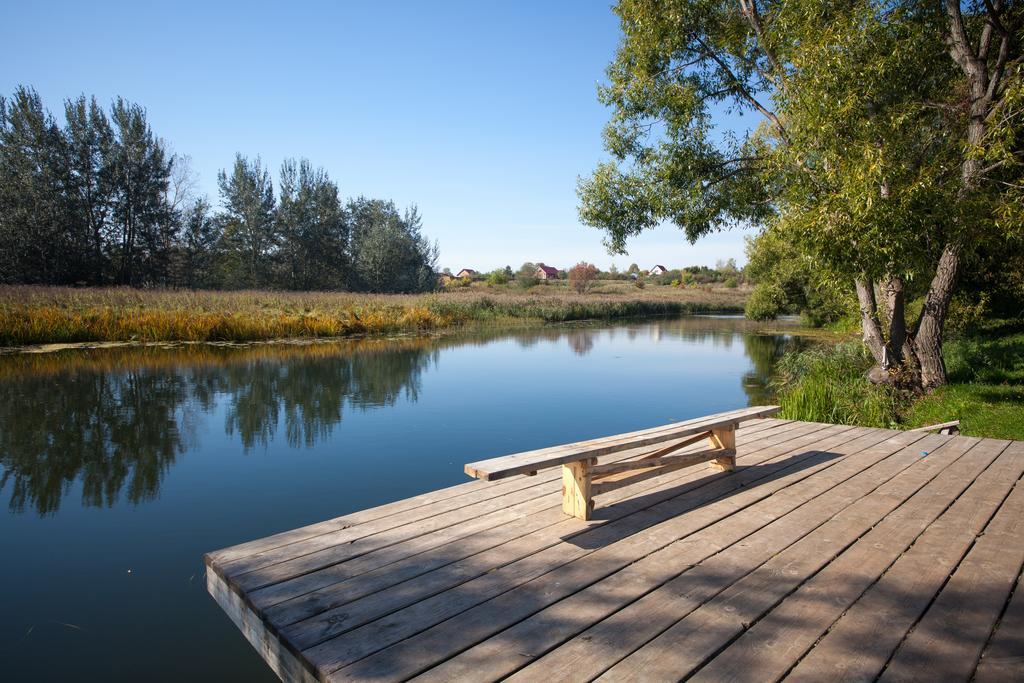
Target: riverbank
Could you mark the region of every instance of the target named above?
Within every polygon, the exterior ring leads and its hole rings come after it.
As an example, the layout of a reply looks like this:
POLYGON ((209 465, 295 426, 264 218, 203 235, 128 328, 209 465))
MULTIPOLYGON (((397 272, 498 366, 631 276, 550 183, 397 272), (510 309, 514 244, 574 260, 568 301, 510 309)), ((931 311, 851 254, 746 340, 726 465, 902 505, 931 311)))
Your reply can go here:
POLYGON ((780 362, 776 383, 783 416, 793 419, 905 429, 959 419, 962 434, 993 438, 1024 439, 1024 320, 992 320, 982 322, 948 340, 944 348, 949 384, 926 396, 917 396, 866 383, 864 376, 873 361, 859 342, 820 347, 788 356, 780 362))
POLYGON ((674 316, 701 313, 742 313, 747 291, 725 287, 688 288, 652 286, 642 290, 611 281, 584 295, 571 293, 562 282, 538 286, 525 291, 506 286, 484 287, 420 295, 383 295, 317 292, 137 290, 122 288, 76 288, 9 286, 0 288, 0 346, 83 342, 252 341, 287 338, 314 338, 418 332, 452 328, 472 323, 557 322, 588 319, 605 320, 634 317, 674 316))

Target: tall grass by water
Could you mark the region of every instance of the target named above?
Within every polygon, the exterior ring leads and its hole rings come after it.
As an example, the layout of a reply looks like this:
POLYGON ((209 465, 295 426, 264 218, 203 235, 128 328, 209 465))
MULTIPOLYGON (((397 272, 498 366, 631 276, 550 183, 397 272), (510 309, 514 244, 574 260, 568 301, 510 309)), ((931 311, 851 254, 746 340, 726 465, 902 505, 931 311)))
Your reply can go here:
POLYGON ((631 292, 614 290, 598 294, 574 295, 559 287, 539 287, 524 293, 508 289, 473 288, 469 290, 422 295, 382 295, 318 292, 133 290, 125 288, 101 288, 79 289, 54 287, 0 286, 0 344, 8 346, 78 342, 249 341, 284 338, 312 338, 417 332, 448 328, 473 322, 562 321, 742 311, 744 294, 724 288, 717 290, 665 288, 631 292))
POLYGON ((788 354, 779 361, 774 382, 782 416, 791 419, 902 429, 931 425, 958 419, 964 435, 1024 440, 1024 320, 990 320, 981 322, 944 343, 944 352, 949 384, 924 396, 886 386, 873 385, 864 377, 874 362, 860 341, 831 345, 825 344, 797 353, 788 354))
POLYGON ((826 345, 796 353, 788 354, 781 359, 777 368, 778 401, 782 409, 780 416, 796 420, 890 428, 898 426, 901 398, 892 387, 872 385, 864 376, 874 363, 871 355, 861 342, 847 342, 832 346, 826 345))

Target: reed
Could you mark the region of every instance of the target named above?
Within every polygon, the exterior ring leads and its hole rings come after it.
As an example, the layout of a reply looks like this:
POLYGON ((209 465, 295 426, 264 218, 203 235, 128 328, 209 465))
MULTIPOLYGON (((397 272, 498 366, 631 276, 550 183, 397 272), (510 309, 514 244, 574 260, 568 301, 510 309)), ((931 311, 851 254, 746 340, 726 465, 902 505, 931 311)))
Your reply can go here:
POLYGON ((378 295, 322 292, 137 290, 124 288, 75 289, 54 287, 0 286, 0 344, 11 346, 57 343, 135 341, 241 342, 285 338, 316 338, 420 332, 482 322, 539 321, 552 322, 577 320, 680 315, 689 313, 742 312, 742 294, 732 290, 725 291, 660 288, 667 291, 615 290, 581 296, 568 293, 564 287, 539 287, 525 294, 509 289, 474 288, 426 295, 378 295))

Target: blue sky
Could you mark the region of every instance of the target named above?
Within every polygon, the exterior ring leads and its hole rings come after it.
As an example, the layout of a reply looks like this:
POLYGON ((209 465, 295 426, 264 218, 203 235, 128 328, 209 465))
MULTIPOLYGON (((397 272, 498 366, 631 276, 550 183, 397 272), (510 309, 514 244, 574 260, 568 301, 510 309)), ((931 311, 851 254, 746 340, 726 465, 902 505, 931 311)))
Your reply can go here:
POLYGON ((609 112, 596 101, 596 88, 619 40, 618 20, 604 1, 564 0, 557 2, 338 2, 14 3, 0 29, 0 92, 9 93, 19 84, 33 85, 58 116, 65 97, 94 93, 103 104, 119 94, 146 107, 154 130, 178 153, 190 156, 202 191, 216 201, 216 172, 232 163, 235 152, 261 157, 275 176, 284 157, 304 157, 327 170, 345 196, 366 195, 419 205, 428 235, 441 243, 440 267, 488 269, 529 260, 565 267, 584 259, 600 266, 713 264, 718 258, 743 258, 743 236, 737 231, 719 234, 690 246, 677 229, 666 225, 631 242, 629 256, 610 257, 601 244, 601 232, 578 223, 575 184, 604 157, 600 134, 609 112))

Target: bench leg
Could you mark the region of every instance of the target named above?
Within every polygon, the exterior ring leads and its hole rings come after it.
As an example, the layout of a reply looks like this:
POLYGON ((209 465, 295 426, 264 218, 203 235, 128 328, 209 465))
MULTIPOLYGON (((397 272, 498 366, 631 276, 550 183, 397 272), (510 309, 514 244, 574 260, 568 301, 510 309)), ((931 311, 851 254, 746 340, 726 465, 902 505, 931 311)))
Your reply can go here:
POLYGON ((591 476, 589 472, 589 466, 597 460, 595 459, 569 463, 562 466, 563 482, 563 511, 567 514, 583 520, 590 520, 594 504, 591 495, 591 476))
POLYGON ((712 463, 712 467, 721 471, 733 471, 735 468, 735 426, 731 426, 723 429, 713 429, 709 440, 710 444, 713 449, 724 449, 728 452, 721 457, 715 459, 712 463))

